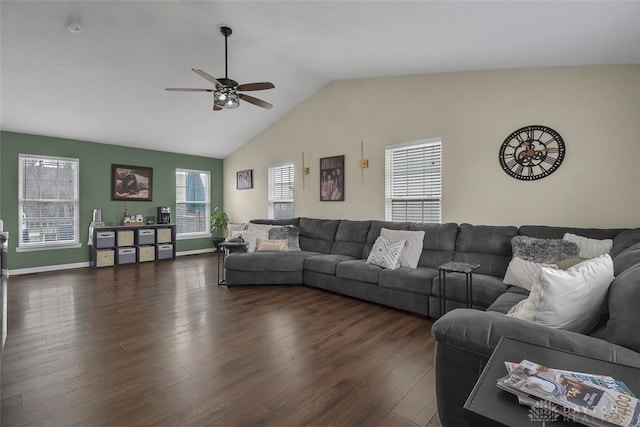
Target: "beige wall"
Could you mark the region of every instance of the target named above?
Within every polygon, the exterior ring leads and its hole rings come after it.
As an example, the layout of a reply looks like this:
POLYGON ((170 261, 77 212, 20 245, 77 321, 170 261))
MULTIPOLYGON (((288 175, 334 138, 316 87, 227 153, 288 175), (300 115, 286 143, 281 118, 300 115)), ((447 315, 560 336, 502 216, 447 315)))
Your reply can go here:
POLYGON ((224 160, 224 206, 233 222, 267 217, 267 165, 295 161, 295 215, 321 218, 384 219, 384 149, 386 145, 441 136, 443 143, 443 222, 514 225, 531 224, 606 227, 640 227, 640 66, 618 66, 551 68, 457 73, 333 81, 257 137, 224 160), (503 141, 512 131, 530 124, 540 124, 556 129, 564 139, 567 151, 564 162, 554 174, 538 181, 526 182, 514 179, 503 172, 498 162, 498 151, 503 141), (319 158, 346 155, 345 202, 319 202, 319 158), (254 169, 254 189, 235 190, 235 172, 243 169, 254 169), (369 163, 362 180, 359 164, 361 140, 369 163), (311 174, 303 178, 301 157, 303 152, 311 174))

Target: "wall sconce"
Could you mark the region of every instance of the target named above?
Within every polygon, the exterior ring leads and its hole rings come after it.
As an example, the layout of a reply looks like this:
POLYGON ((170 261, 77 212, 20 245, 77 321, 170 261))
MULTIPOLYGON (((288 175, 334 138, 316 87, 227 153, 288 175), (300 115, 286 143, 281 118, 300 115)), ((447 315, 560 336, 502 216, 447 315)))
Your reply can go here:
POLYGON ((369 163, 368 165, 368 160, 364 158, 364 143, 365 142, 361 141, 361 157, 360 161, 359 166, 361 169, 361 185, 364 185, 364 169, 369 167, 369 163))
POLYGON ((305 176, 308 175, 309 175, 310 171, 309 167, 306 167, 305 164, 304 152, 302 152, 302 175, 303 173, 302 181, 302 185, 303 191, 305 188, 305 176))

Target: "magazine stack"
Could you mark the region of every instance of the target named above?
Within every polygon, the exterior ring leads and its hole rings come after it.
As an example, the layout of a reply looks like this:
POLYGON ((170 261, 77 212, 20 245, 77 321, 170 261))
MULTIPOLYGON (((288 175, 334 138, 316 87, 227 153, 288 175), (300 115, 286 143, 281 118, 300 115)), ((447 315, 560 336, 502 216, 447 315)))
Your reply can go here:
POLYGON ((640 427, 640 402, 624 383, 607 376, 589 374, 549 368, 523 359, 521 363, 505 362, 508 374, 498 380, 497 387, 517 395, 520 403, 531 407, 529 417, 533 421, 554 421, 569 420, 595 427, 609 427, 613 426, 640 427))

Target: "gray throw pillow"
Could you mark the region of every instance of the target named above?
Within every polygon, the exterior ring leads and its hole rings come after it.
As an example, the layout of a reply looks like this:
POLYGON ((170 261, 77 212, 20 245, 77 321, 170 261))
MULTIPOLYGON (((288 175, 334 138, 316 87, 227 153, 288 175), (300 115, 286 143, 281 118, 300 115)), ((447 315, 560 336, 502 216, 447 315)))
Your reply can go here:
POLYGON ((294 226, 286 225, 288 226, 280 226, 274 227, 269 230, 269 234, 268 238, 271 240, 288 240, 288 245, 289 251, 300 251, 299 240, 299 231, 298 227, 294 226))
POLYGON ((575 243, 560 239, 542 239, 519 235, 512 238, 512 244, 513 256, 521 258, 525 260, 537 263, 556 263, 560 258, 577 257, 579 254, 579 246, 575 243))

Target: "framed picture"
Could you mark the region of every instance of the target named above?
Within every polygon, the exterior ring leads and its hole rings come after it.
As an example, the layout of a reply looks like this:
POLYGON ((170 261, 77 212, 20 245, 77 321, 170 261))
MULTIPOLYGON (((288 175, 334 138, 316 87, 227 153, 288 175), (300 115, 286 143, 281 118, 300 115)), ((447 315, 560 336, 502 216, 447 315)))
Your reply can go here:
POLYGON ((344 167, 345 155, 323 158, 320 159, 320 201, 344 201, 345 187, 345 182, 344 167))
POLYGON ((152 182, 153 168, 147 167, 111 164, 111 200, 142 201, 152 201, 152 182))
POLYGON ((237 174, 237 189, 249 189, 253 188, 252 170, 245 170, 243 171, 238 171, 237 174))

